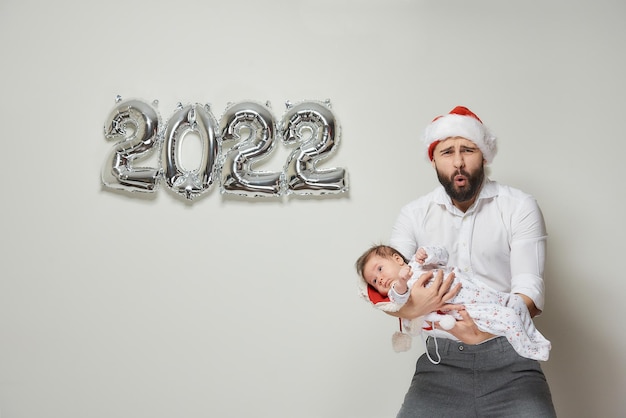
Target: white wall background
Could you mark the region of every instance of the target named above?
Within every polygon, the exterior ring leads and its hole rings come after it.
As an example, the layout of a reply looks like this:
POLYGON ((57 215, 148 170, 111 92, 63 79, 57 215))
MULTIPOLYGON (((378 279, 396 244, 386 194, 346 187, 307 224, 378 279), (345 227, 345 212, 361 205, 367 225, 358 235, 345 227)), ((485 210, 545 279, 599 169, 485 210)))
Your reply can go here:
MULTIPOLYGON (((622 1, 525 1, 317 0, 142 1, 2 0, 0 4, 0 106, 3 188, 1 225, 0 334, 0 414, 1 418, 272 417, 393 417, 400 405, 422 347, 416 342, 410 353, 395 354, 389 344, 396 322, 357 299, 353 261, 369 244, 386 240, 400 206, 437 185, 435 176, 423 157, 418 138, 427 121, 459 104, 470 106, 500 137, 500 152, 491 168, 491 177, 534 194, 542 207, 550 233, 546 310, 536 324, 553 343, 551 358, 544 366, 560 417, 620 417, 626 412, 623 317, 624 145, 626 6, 622 1), (271 100, 276 117, 282 116, 284 100, 331 99, 343 129, 341 147, 327 165, 347 168, 352 191, 336 199, 235 199, 222 196, 216 187, 190 205, 163 187, 151 197, 110 192, 100 186, 99 169, 112 146, 102 135, 102 126, 118 95, 158 101, 161 116, 168 119, 177 103, 210 102, 218 118, 228 102, 271 100), (241 297, 235 304, 219 296, 234 289, 241 297)), ((263 167, 268 170, 281 170, 280 156, 263 167)))

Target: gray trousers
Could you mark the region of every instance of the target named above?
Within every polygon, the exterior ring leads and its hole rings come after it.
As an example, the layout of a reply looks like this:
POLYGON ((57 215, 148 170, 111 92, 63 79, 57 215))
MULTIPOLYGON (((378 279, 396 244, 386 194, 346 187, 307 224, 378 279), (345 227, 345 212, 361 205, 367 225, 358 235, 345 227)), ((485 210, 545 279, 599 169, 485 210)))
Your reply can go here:
MULTIPOLYGON (((442 361, 438 364, 432 364, 425 354, 418 359, 414 376, 397 418, 433 418, 440 417, 451 418, 488 417, 501 418, 508 417, 523 418, 552 418, 556 415, 547 381, 538 361, 525 358, 516 353, 504 336, 476 345, 469 345, 442 338, 437 339, 439 353, 442 361)), ((436 359, 434 340, 430 336, 427 341, 427 348, 432 358, 436 359)))

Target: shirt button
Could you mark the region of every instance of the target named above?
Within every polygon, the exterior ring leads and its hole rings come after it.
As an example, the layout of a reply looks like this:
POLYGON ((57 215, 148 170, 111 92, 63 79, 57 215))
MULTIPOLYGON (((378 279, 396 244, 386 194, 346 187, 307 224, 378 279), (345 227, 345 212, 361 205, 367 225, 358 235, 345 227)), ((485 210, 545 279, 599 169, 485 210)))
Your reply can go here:
POLYGON ((462 345, 461 345, 458 347, 459 351, 463 351, 464 350, 464 346, 462 345))

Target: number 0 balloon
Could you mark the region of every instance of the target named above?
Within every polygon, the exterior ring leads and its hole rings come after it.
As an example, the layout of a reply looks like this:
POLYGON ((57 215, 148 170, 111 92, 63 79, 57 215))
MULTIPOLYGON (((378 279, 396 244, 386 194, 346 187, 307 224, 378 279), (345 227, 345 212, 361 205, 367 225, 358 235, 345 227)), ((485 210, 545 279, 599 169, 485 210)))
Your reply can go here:
POLYGON ((184 196, 189 200, 207 191, 212 183, 216 166, 216 160, 219 154, 219 145, 216 132, 217 124, 208 108, 199 104, 185 106, 181 105, 168 122, 165 134, 162 156, 165 172, 164 172, 166 183, 172 190, 184 196), (203 148, 202 159, 198 168, 191 170, 184 170, 180 163, 180 148, 183 137, 191 131, 199 135, 203 148))

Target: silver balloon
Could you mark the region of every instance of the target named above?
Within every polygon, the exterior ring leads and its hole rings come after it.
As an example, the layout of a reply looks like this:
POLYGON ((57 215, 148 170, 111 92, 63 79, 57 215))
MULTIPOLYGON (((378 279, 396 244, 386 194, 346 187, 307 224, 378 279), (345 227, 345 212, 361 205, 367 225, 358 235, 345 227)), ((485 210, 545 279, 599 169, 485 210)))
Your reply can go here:
POLYGON ((252 102, 241 102, 227 108, 220 122, 221 143, 229 141, 237 141, 224 157, 221 170, 221 189, 223 193, 231 193, 249 197, 266 196, 279 196, 281 192, 281 172, 259 171, 252 168, 253 164, 269 156, 274 148, 275 140, 275 119, 269 107, 252 102))
POLYGON ((120 101, 112 111, 105 122, 104 132, 106 139, 123 138, 109 153, 102 167, 101 174, 102 183, 110 188, 135 192, 154 192, 158 185, 162 170, 158 167, 133 167, 133 161, 157 150, 160 142, 159 130, 160 124, 160 116, 154 107, 140 100, 128 100, 120 101))
POLYGON ((217 124, 208 106, 198 104, 185 106, 179 105, 178 109, 168 121, 164 137, 164 144, 161 158, 164 169, 164 175, 167 186, 172 190, 190 200, 207 191, 210 187, 218 167, 216 163, 220 152, 220 148, 216 130, 217 124), (189 170, 184 170, 180 163, 180 148, 183 137, 190 132, 196 133, 200 138, 203 150, 201 161, 197 169, 189 170))
POLYGON ((317 164, 322 160, 327 158, 335 152, 339 144, 340 136, 340 127, 331 109, 329 102, 306 101, 295 105, 287 104, 287 109, 282 119, 279 130, 283 143, 290 145, 296 143, 300 144, 289 156, 284 168, 285 194, 313 195, 332 194, 344 192, 348 190, 347 174, 344 168, 336 168, 318 169, 317 164))

